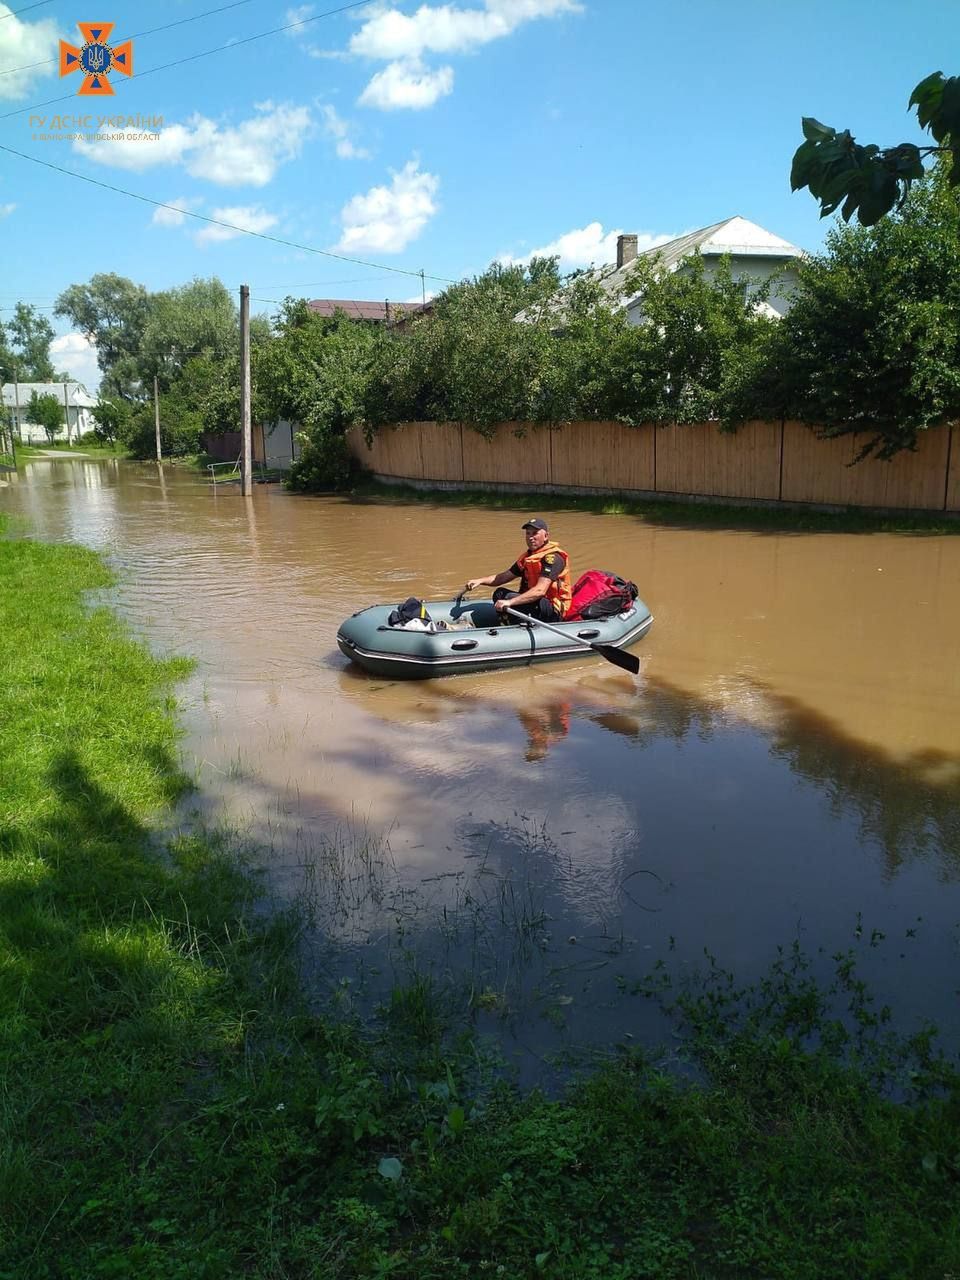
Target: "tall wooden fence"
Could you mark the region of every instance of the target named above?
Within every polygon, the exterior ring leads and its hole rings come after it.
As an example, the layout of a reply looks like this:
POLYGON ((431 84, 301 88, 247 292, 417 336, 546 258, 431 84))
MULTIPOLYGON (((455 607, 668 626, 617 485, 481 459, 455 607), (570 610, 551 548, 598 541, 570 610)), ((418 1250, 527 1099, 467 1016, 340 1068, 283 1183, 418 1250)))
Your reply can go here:
POLYGON ((365 468, 382 478, 437 485, 633 493, 638 494, 931 511, 960 512, 960 428, 944 427, 921 432, 916 451, 899 454, 889 462, 872 459, 850 466, 868 437, 853 435, 822 441, 811 427, 799 422, 749 422, 733 434, 720 433, 715 424, 630 428, 614 422, 574 422, 555 429, 522 423, 501 423, 491 440, 460 424, 414 422, 380 429, 369 448, 358 430, 348 436, 350 450, 365 468))

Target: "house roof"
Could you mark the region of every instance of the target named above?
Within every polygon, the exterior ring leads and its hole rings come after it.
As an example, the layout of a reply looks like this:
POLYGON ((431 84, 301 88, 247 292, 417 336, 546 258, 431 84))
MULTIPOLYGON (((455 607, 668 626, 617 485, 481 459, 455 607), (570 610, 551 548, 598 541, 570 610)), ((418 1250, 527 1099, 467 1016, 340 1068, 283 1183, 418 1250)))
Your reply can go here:
POLYGON ((658 261, 663 269, 673 272, 683 259, 699 251, 701 257, 717 257, 725 255, 759 258, 783 262, 804 257, 803 250, 739 215, 686 234, 642 252, 634 259, 619 268, 614 263, 595 269, 590 273, 597 278, 607 292, 616 293, 622 288, 637 259, 644 258, 658 261))
POLYGON ((37 395, 50 394, 55 396, 60 404, 63 404, 64 386, 67 386, 67 402, 69 407, 81 407, 96 408, 98 401, 90 397, 84 385, 78 382, 31 383, 19 382, 16 387, 13 383, 2 383, 2 401, 5 406, 15 407, 18 397, 21 409, 26 408, 34 391, 37 395))
POLYGON ((382 302, 341 299, 317 299, 308 302, 308 308, 317 314, 326 317, 332 317, 338 311, 344 312, 349 318, 383 323, 398 318, 401 311, 406 315, 422 311, 425 304, 413 302, 403 303, 386 301, 382 302))
MULTIPOLYGON (((588 269, 583 275, 598 282, 615 308, 623 307, 629 310, 639 303, 639 294, 623 294, 625 284, 640 258, 658 261, 662 269, 672 273, 686 257, 698 252, 704 257, 719 257, 725 255, 768 260, 772 263, 785 263, 805 256, 803 250, 743 217, 735 216, 685 234, 641 252, 621 267, 613 263, 588 269)), ((549 312, 560 317, 566 309, 565 293, 549 303, 549 312)), ((522 321, 529 320, 531 313, 524 310, 515 319, 522 321)), ((778 314, 766 304, 760 304, 765 313, 778 314)))

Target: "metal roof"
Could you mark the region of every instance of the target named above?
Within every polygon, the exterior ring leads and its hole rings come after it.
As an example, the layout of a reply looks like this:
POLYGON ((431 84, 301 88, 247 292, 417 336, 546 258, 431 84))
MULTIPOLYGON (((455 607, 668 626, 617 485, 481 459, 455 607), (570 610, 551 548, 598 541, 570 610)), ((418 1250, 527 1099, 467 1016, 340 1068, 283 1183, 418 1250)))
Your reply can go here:
POLYGON ((34 391, 38 395, 50 394, 55 396, 60 404, 63 404, 65 385, 67 389, 67 404, 71 407, 84 407, 95 408, 98 404, 98 400, 91 398, 84 385, 78 382, 31 383, 19 382, 16 387, 13 382, 2 384, 2 401, 4 405, 14 408, 18 397, 21 408, 26 408, 34 391))
POLYGON ((318 299, 308 302, 308 308, 320 316, 331 317, 340 310, 350 318, 383 323, 388 320, 399 318, 401 312, 406 315, 424 310, 424 303, 375 302, 360 300, 338 299, 318 299))
POLYGON ((726 255, 785 261, 802 258, 804 251, 747 219, 735 216, 681 236, 640 253, 636 257, 619 268, 614 263, 592 270, 589 274, 598 279, 607 292, 614 293, 621 289, 638 259, 643 258, 657 261, 663 270, 674 271, 683 259, 699 251, 701 257, 716 257, 726 255))

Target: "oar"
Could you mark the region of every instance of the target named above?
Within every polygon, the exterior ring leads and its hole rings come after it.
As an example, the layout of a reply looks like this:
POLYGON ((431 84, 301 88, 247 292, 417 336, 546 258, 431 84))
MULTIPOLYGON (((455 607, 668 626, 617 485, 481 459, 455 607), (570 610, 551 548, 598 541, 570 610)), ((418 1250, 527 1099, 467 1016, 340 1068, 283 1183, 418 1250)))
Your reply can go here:
POLYGON ((564 638, 571 638, 595 651, 610 662, 635 675, 639 674, 640 666, 639 659, 610 645, 592 642, 574 633, 569 633, 539 619, 505 606, 504 611, 524 623, 542 627, 564 638))

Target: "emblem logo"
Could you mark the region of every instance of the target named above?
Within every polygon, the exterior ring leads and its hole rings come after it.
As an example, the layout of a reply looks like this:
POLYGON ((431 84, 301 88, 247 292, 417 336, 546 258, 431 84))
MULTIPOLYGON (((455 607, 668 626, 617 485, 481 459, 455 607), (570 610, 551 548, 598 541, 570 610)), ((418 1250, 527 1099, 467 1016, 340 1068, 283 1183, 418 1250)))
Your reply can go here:
POLYGON ((84 78, 77 92, 81 95, 106 96, 115 94, 109 78, 113 70, 128 76, 133 76, 133 60, 132 39, 112 47, 107 43, 115 23, 77 23, 85 44, 80 47, 74 46, 61 39, 59 43, 60 77, 66 76, 78 70, 83 73, 84 78))

